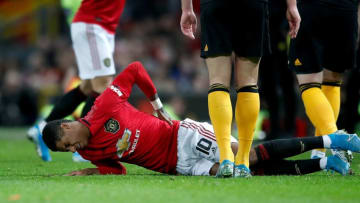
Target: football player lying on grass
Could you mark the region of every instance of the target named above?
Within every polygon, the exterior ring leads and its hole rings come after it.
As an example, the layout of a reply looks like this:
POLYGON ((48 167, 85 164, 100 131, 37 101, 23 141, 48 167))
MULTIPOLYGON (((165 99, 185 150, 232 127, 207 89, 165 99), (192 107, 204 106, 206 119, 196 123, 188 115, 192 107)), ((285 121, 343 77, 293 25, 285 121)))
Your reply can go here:
MULTIPOLYGON (((134 62, 127 67, 97 99, 90 112, 84 117, 77 121, 57 120, 48 123, 43 131, 43 138, 48 147, 53 151, 68 151, 73 152, 77 151, 86 159, 97 167, 70 172, 66 175, 119 174, 126 174, 126 169, 120 162, 134 164, 158 172, 168 174, 195 175, 215 175, 219 165, 219 153, 212 126, 207 123, 198 122, 188 119, 181 121, 171 120, 163 108, 154 85, 142 64, 138 62, 134 62), (158 117, 141 112, 135 108, 127 101, 130 95, 134 84, 137 84, 151 102, 158 117)), ((317 137, 300 138, 276 140, 261 144, 251 150, 250 159, 251 170, 253 175, 297 175, 306 174, 326 169, 333 170, 343 175, 349 174, 349 163, 337 155, 317 159, 301 160, 286 160, 284 159, 317 148, 327 148, 341 150, 350 150, 354 152, 360 152, 360 140, 356 134, 347 134, 343 132, 317 137)), ((232 150, 236 153, 238 145, 236 140, 232 137, 232 150)))

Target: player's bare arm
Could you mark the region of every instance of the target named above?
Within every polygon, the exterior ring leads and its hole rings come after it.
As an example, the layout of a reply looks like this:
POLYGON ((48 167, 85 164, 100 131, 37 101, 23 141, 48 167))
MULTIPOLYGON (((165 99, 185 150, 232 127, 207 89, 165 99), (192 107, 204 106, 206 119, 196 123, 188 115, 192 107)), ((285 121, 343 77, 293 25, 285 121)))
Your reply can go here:
POLYGON ((163 109, 163 106, 161 101, 157 93, 156 87, 154 85, 151 79, 146 70, 141 63, 137 62, 135 62, 127 68, 124 72, 128 72, 129 76, 132 77, 135 82, 140 88, 144 93, 150 101, 150 102, 153 107, 154 111, 156 111, 158 118, 165 121, 171 125, 173 124, 171 119, 167 112, 163 109))
POLYGON ((295 0, 287 0, 287 10, 286 15, 289 25, 290 31, 289 29, 289 34, 291 38, 295 38, 298 32, 300 26, 301 18, 297 8, 297 1, 295 0))
POLYGON ((171 125, 173 125, 171 118, 168 113, 164 110, 162 103, 157 93, 151 98, 150 97, 151 103, 158 116, 158 118, 165 121, 171 125))
POLYGON ((96 175, 100 174, 99 169, 97 168, 85 168, 85 169, 74 171, 68 173, 63 176, 83 176, 92 175, 96 175))
POLYGON ((196 15, 195 14, 193 10, 192 0, 181 0, 182 8, 182 12, 180 24, 181 30, 184 35, 192 39, 195 39, 194 33, 196 33, 197 23, 196 15))

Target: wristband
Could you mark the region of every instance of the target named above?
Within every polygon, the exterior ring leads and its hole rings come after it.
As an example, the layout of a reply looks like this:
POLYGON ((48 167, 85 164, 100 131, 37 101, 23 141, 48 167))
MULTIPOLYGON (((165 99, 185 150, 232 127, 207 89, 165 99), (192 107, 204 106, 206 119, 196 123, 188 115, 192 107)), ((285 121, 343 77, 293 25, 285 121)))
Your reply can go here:
POLYGON ((162 108, 163 106, 161 100, 160 102, 160 98, 159 98, 155 99, 155 100, 150 102, 153 107, 154 110, 158 110, 162 108))

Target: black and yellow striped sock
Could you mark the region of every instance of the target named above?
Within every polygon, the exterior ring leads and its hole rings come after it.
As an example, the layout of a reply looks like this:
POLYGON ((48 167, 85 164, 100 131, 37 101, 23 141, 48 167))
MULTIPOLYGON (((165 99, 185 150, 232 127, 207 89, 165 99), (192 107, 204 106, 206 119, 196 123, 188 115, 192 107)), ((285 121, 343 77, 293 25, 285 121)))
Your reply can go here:
POLYGON ((330 103, 320 88, 320 83, 308 83, 300 85, 301 95, 302 93, 302 99, 305 107, 306 113, 312 123, 318 130, 321 135, 329 134, 334 132, 337 130, 336 121, 334 116, 334 112, 332 108, 330 103))
POLYGON ((221 84, 214 84, 210 86, 208 94, 208 105, 210 118, 213 126, 220 154, 220 164, 224 160, 228 160, 234 163, 234 155, 231 149, 231 145, 230 140, 231 134, 232 114, 233 116, 231 100, 230 99, 229 88, 221 84))
POLYGON ((245 164, 249 168, 249 156, 254 134, 256 123, 260 108, 260 102, 258 88, 255 84, 254 86, 248 86, 241 88, 237 90, 237 99, 236 104, 235 115, 238 131, 238 138, 239 140, 238 151, 235 157, 235 165, 245 164))

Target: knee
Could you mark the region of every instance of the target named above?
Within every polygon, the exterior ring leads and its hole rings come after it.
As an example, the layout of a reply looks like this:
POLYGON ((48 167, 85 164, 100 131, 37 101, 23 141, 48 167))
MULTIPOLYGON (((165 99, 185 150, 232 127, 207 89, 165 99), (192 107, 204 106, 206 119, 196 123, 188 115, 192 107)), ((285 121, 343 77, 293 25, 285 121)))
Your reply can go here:
POLYGON ((86 80, 82 81, 80 85, 80 89, 84 94, 88 96, 89 95, 90 95, 92 91, 92 87, 90 82, 89 80, 86 80))
POLYGON ((93 91, 100 94, 111 84, 113 78, 111 77, 113 76, 107 76, 103 77, 98 77, 91 80, 92 88, 93 91))

